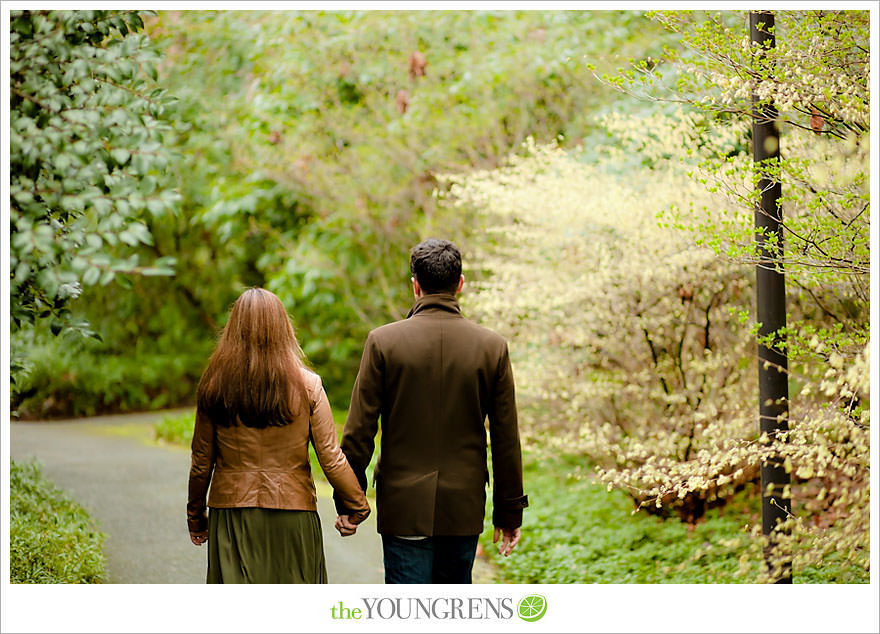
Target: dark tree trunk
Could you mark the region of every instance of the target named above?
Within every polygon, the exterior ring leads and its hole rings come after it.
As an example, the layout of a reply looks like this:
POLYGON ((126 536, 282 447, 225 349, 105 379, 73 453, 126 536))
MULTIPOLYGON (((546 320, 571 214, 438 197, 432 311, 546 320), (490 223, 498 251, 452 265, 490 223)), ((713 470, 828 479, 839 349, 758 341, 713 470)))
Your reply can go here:
MULTIPOLYGON (((755 223, 759 260, 756 270, 756 290, 757 320, 760 324, 758 350, 760 432, 772 441, 779 431, 788 431, 788 385, 787 356, 781 331, 786 325, 785 277, 782 265, 783 247, 781 198, 781 183, 778 176, 779 140, 776 107, 753 98, 753 157, 760 176, 758 187, 761 201, 755 211, 755 223)), ((769 541, 766 557, 777 582, 791 583, 791 562, 785 561, 781 566, 774 555, 777 523, 786 520, 791 511, 789 490, 790 476, 778 458, 771 458, 761 465, 762 511, 762 528, 769 541)), ((769 12, 750 12, 750 40, 767 50, 775 47, 774 15, 769 12)))

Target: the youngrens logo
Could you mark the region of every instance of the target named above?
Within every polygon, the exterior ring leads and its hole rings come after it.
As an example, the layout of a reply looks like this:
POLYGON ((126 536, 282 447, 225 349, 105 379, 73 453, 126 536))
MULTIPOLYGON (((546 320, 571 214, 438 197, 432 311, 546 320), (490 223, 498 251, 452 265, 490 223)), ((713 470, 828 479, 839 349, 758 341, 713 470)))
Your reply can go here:
POLYGON ((453 597, 420 598, 414 597, 362 597, 359 604, 345 604, 342 600, 331 606, 331 618, 335 620, 389 620, 393 619, 406 620, 509 620, 516 616, 525 621, 533 622, 542 618, 547 610, 547 600, 539 595, 530 595, 522 598, 517 604, 511 597, 469 597, 465 598, 453 597))
POLYGON ((530 622, 538 621, 545 615, 547 608, 547 603, 546 598, 540 595, 529 595, 520 600, 517 607, 517 613, 520 618, 525 621, 530 622))

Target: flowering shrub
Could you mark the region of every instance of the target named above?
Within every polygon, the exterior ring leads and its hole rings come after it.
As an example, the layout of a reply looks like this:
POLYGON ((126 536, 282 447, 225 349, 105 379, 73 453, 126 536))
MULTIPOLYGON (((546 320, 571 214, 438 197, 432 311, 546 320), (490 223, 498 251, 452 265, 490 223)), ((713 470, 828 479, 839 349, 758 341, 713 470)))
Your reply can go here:
MULTIPOLYGON (((778 451, 792 471, 796 518, 791 543, 797 546, 796 564, 821 562, 823 553, 838 551, 866 566, 869 529, 867 306, 859 304, 860 270, 827 262, 799 260, 805 251, 799 250, 788 273, 796 290, 788 301, 792 317, 786 335, 794 397, 790 414, 791 431, 772 444, 758 434, 755 324, 748 317, 753 294, 752 247, 744 241, 753 221, 751 208, 731 205, 731 194, 751 180, 749 161, 738 150, 746 129, 742 124, 718 126, 701 114, 677 112, 644 118, 613 116, 603 122, 615 143, 594 150, 598 160, 587 162, 552 145, 528 143, 499 170, 446 177, 448 204, 481 209, 489 241, 470 258, 479 261, 477 292, 464 298, 470 312, 509 337, 521 400, 526 443, 581 454, 597 467, 598 479, 630 492, 638 507, 657 513, 672 510, 691 523, 759 475, 761 460, 778 451)), ((811 199, 790 197, 791 222, 813 239, 831 228, 809 213, 811 199)), ((810 168, 830 147, 792 139, 801 152, 791 162, 810 168)), ((863 175, 846 161, 827 178, 853 177, 846 187, 858 188, 863 175)), ((848 240, 846 249, 867 253, 867 225, 848 240)), ((836 195, 845 186, 813 181, 836 195)), ((761 560, 748 550, 743 569, 761 560)))
MULTIPOLYGON (((787 353, 794 397, 790 406, 790 432, 760 453, 780 455, 791 472, 796 517, 790 518, 788 545, 777 552, 782 559, 794 553, 794 565, 815 563, 832 553, 844 554, 847 560, 868 567, 869 527, 869 213, 869 13, 865 11, 775 11, 771 31, 776 37, 775 48, 750 44, 744 12, 710 13, 701 17, 691 12, 658 12, 652 17, 680 36, 681 48, 667 49, 661 61, 637 64, 639 79, 629 85, 658 86, 658 74, 667 73, 675 80, 675 100, 690 103, 710 118, 748 122, 753 100, 775 107, 781 128, 781 159, 760 167, 767 176, 782 181, 782 235, 765 237, 772 247, 779 245, 775 265, 786 272, 789 289, 789 326, 761 342, 787 353)), ((708 222, 684 222, 719 253, 755 264, 755 240, 743 213, 756 207, 758 170, 747 157, 735 155, 707 157, 696 171, 710 189, 725 193, 730 202, 723 227, 703 213, 708 222)))
POLYGON ((600 480, 630 492, 639 508, 662 512, 672 507, 689 522, 759 475, 761 462, 778 455, 793 478, 781 497, 793 497, 793 514, 771 562, 760 557, 762 539, 754 539, 742 556, 742 573, 755 566, 766 580, 791 556, 796 567, 819 564, 832 552, 867 570, 869 563, 869 249, 868 12, 779 12, 774 31, 782 39, 776 50, 750 45, 743 13, 711 14, 701 22, 693 12, 661 12, 654 17, 681 36, 682 49, 667 49, 663 60, 644 59, 612 82, 630 91, 636 86, 653 99, 663 87, 694 108, 685 113, 606 118, 605 125, 616 144, 592 152, 593 161, 532 144, 500 170, 447 179, 453 204, 475 206, 485 213, 495 243, 478 255, 486 274, 471 302, 482 318, 510 336, 526 411, 527 436, 559 450, 579 452, 596 465, 600 480), (777 267, 787 275, 789 320, 785 331, 758 338, 759 324, 750 323, 752 266, 758 262, 753 224, 760 173, 783 182, 783 234, 763 236, 777 267), (758 435, 755 340, 787 353, 790 389, 789 431, 773 439, 758 435), (749 130, 751 98, 774 104, 784 125, 780 158, 757 169, 751 158, 749 130))
MULTIPOLYGON (((733 261, 718 258, 710 248, 695 246, 688 231, 660 225, 658 214, 684 200, 715 208, 721 201, 690 179, 681 163, 662 157, 674 146, 681 148, 694 122, 693 116, 655 117, 648 123, 617 116, 605 121, 620 143, 602 148, 600 163, 585 163, 553 146, 526 146, 526 157, 514 157, 503 169, 451 179, 450 193, 457 205, 473 205, 486 210, 497 246, 477 256, 486 273, 468 307, 484 321, 510 336, 528 436, 547 432, 546 441, 560 449, 578 450, 600 467, 606 479, 629 489, 639 502, 663 509, 662 496, 696 491, 685 514, 694 520, 707 498, 696 480, 710 482, 729 475, 731 486, 753 477, 739 461, 705 461, 704 453, 755 436, 751 394, 756 386, 749 329, 728 307, 748 303, 751 290, 749 271, 733 261), (633 135, 645 127, 653 132, 639 137, 645 166, 614 170, 632 155, 633 135), (677 465, 688 465, 689 477, 668 482, 677 465)), ((721 135, 713 143, 727 143, 721 135)))

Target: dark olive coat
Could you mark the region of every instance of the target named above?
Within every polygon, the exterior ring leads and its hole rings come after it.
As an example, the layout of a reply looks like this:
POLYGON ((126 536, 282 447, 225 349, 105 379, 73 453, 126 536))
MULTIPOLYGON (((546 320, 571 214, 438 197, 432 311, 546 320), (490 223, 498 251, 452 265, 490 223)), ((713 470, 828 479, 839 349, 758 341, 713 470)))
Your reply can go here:
MULTIPOLYGON (((513 378, 506 341, 499 335, 464 318, 453 294, 434 294, 418 299, 406 319, 374 329, 367 337, 342 438, 342 448, 363 488, 367 489, 366 470, 374 451, 374 440, 381 420, 381 448, 374 476, 377 492, 378 532, 393 536, 473 535, 482 533, 488 482, 486 420, 492 449, 494 526, 517 529, 522 523, 522 509, 529 505, 523 492, 521 456, 513 378)), ((337 510, 345 515, 346 505, 337 498, 337 510)))

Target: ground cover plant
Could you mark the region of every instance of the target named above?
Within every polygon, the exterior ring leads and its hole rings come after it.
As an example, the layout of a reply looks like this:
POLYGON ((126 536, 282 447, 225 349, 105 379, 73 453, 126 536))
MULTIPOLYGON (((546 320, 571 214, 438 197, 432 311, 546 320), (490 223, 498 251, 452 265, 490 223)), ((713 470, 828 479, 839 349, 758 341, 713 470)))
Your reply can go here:
POLYGON ((86 511, 45 478, 37 463, 10 461, 10 583, 101 583, 104 579, 105 558, 102 549, 104 537, 86 511))

